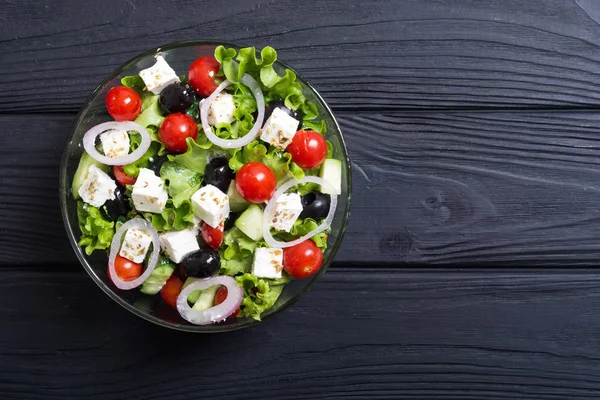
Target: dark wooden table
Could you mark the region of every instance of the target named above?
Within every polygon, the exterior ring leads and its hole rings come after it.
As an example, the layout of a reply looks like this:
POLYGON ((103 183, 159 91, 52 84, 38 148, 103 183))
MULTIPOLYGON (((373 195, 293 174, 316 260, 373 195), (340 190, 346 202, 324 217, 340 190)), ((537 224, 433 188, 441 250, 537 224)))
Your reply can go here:
POLYGON ((165 0, 0 0, 0 320, 0 398, 49 399, 212 399, 370 399, 425 398, 456 399, 600 399, 600 275, 596 268, 600 253, 600 6, 597 0, 427 1, 305 1, 299 0, 210 2, 165 0), (140 320, 110 300, 85 274, 72 252, 63 229, 57 196, 59 159, 76 112, 95 85, 114 68, 141 51, 165 43, 196 38, 223 39, 261 46, 272 45, 325 96, 342 125, 354 167, 353 217, 336 262, 314 289, 294 307, 253 329, 218 335, 195 335, 169 331, 140 320))

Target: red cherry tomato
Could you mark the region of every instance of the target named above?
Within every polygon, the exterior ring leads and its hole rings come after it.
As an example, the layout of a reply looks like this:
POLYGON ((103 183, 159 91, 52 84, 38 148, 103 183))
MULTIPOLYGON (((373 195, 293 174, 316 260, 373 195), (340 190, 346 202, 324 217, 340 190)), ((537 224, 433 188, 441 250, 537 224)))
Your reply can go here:
POLYGON ((130 88, 123 86, 118 86, 113 88, 107 93, 106 100, 106 107, 110 115, 117 121, 130 121, 135 119, 141 112, 142 104, 140 97, 136 91, 130 88))
POLYGON ((236 187, 238 191, 244 199, 252 203, 261 203, 269 200, 273 195, 276 189, 276 179, 275 175, 270 168, 263 164, 258 162, 251 162, 242 166, 236 175, 236 187))
POLYGON ((217 87, 218 85, 214 80, 214 76, 218 73, 220 66, 219 62, 214 57, 204 56, 195 60, 190 66, 188 70, 188 80, 191 85, 198 94, 204 97, 208 97, 217 87))
MULTIPOLYGON (((217 291, 215 295, 214 302, 215 306, 220 304, 224 302, 227 297, 228 293, 227 287, 225 286, 221 286, 217 291)), ((229 317, 233 317, 237 316, 240 311, 240 308, 237 308, 229 317)))
POLYGON ((306 278, 317 272, 320 268, 322 264, 323 256, 321 251, 312 240, 309 239, 301 243, 284 249, 283 252, 283 264, 285 271, 295 278, 300 279, 306 278))
POLYGON ((198 129, 195 120, 188 115, 181 113, 175 113, 167 116, 160 126, 158 135, 160 140, 169 151, 177 153, 185 152, 187 148, 186 138, 190 137, 195 140, 198 134, 198 129))
POLYGON ((142 275, 143 268, 142 264, 133 262, 128 259, 121 256, 117 255, 114 262, 115 266, 115 271, 118 276, 124 281, 130 281, 135 279, 142 275))
POLYGON ((218 227, 214 228, 207 224, 203 222, 201 229, 201 233, 203 238, 207 245, 216 250, 219 248, 223 240, 224 232, 224 225, 222 222, 218 227))
POLYGON ((167 281, 163 287, 160 292, 161 296, 166 303, 175 308, 176 308, 177 304, 177 299, 182 289, 183 283, 176 275, 172 275, 167 281))
POLYGON ((313 131, 305 131, 299 130, 295 135, 292 141, 285 150, 292 155, 292 161, 302 168, 307 169, 315 168, 323 163, 327 155, 327 150, 328 150, 326 141, 322 135, 313 131))
POLYGON ((136 180, 136 178, 125 173, 123 167, 121 166, 113 166, 113 172, 116 179, 122 186, 131 185, 135 184, 136 180))

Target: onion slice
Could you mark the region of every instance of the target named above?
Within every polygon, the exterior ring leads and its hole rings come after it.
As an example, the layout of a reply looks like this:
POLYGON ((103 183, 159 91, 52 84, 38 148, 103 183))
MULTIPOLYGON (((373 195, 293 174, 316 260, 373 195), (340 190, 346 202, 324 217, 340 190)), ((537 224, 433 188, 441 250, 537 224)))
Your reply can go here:
POLYGON ((268 246, 275 248, 287 248, 301 243, 306 240, 327 229, 332 223, 337 205, 337 195, 333 194, 337 191, 328 182, 321 178, 314 176, 305 176, 302 180, 291 179, 282 184, 269 201, 264 211, 262 225, 264 239, 268 246), (306 182, 315 183, 325 187, 330 194, 331 198, 330 209, 324 221, 314 230, 299 238, 289 242, 285 242, 274 239, 270 232, 270 221, 272 220, 275 209, 277 199, 293 186, 306 182))
POLYGON ((217 276, 206 279, 197 281, 187 286, 182 290, 177 299, 177 308, 181 316, 190 323, 197 325, 205 325, 217 322, 223 321, 237 310, 241 303, 243 298, 243 291, 234 278, 229 276, 217 276), (196 290, 204 290, 214 285, 223 285, 228 289, 227 298, 220 304, 209 308, 205 310, 195 310, 189 306, 187 300, 190 293, 196 290))
POLYGON ((158 262, 158 258, 160 249, 158 233, 152 225, 147 221, 141 218, 134 218, 123 224, 116 232, 111 243, 108 266, 110 278, 119 289, 126 290, 132 289, 142 284, 154 270, 158 262), (151 236, 153 247, 152 253, 148 260, 147 266, 143 274, 134 280, 128 281, 124 281, 117 275, 115 267, 115 259, 119 252, 121 245, 121 238, 129 228, 138 228, 145 231, 151 236))
POLYGON ((252 128, 244 137, 233 140, 228 140, 220 138, 212 131, 211 127, 208 123, 208 115, 210 107, 216 96, 232 83, 227 80, 223 81, 210 96, 201 102, 200 107, 200 114, 203 129, 208 139, 214 144, 223 148, 237 148, 242 147, 250 143, 258 136, 263 123, 265 110, 264 99, 262 91, 257 81, 248 74, 244 74, 240 81, 245 85, 249 87, 256 99, 258 113, 256 121, 252 128))
POLYGON ((83 145, 86 152, 97 161, 106 165, 117 165, 117 166, 130 164, 141 158, 151 145, 151 138, 149 132, 141 125, 132 121, 121 121, 123 122, 110 121, 94 126, 86 132, 83 138, 83 145), (112 158, 101 154, 97 151, 95 146, 96 138, 99 134, 111 129, 130 131, 136 131, 140 133, 142 139, 138 148, 132 152, 122 157, 116 158, 112 158))

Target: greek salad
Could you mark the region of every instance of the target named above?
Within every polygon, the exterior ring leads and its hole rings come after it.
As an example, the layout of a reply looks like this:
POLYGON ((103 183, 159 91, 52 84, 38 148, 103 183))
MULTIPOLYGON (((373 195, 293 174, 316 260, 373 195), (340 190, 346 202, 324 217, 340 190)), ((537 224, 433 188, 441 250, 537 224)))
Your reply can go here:
POLYGON ((121 80, 121 86, 112 87, 106 96, 106 108, 113 120, 91 127, 83 137, 84 152, 72 180, 72 194, 76 201, 81 236, 79 244, 89 256, 93 251, 102 251, 108 254, 108 277, 119 290, 139 290, 146 295, 159 295, 165 303, 175 308, 186 321, 200 325, 216 323, 235 317, 260 319, 262 314, 273 306, 287 283, 294 279, 308 278, 320 269, 341 187, 342 162, 335 157, 331 143, 325 139, 326 125, 315 104, 308 100, 291 69, 280 75, 275 71, 276 51, 266 46, 258 57, 254 47, 236 49, 218 46, 213 56, 203 56, 192 62, 186 75, 178 75, 162 54, 157 54, 153 65, 121 80))

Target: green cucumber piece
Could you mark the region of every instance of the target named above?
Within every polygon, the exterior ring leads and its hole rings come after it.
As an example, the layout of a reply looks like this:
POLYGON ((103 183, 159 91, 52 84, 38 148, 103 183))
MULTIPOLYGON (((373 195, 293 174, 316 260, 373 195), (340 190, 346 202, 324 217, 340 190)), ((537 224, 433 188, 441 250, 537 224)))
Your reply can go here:
POLYGON ((228 189, 227 194, 229 200, 230 212, 240 212, 246 209, 251 204, 246 200, 244 199, 238 191, 235 184, 235 180, 232 180, 228 189))
POLYGON ((214 298, 217 291, 221 285, 216 284, 206 289, 202 290, 198 298, 194 304, 193 309, 196 310, 206 310, 214 305, 214 298))
POLYGON ((330 184, 336 191, 336 193, 329 193, 326 188, 321 187, 320 192, 330 194, 341 194, 342 168, 342 164, 340 160, 332 159, 326 159, 322 165, 320 171, 320 177, 330 184))
POLYGON ((256 204, 252 204, 241 214, 235 222, 235 226, 238 228, 251 239, 257 241, 261 240, 263 237, 262 226, 263 212, 261 208, 256 204))
MULTIPOLYGON (((198 299, 202 291, 203 290, 198 290, 191 292, 188 297, 188 302, 191 304, 195 304, 195 303, 198 299)), ((194 282, 199 280, 199 278, 188 277, 184 283, 183 287, 182 285, 182 290, 189 285, 194 282)))
POLYGON ((78 193, 79 188, 80 188, 91 165, 95 165, 104 172, 109 172, 109 166, 102 164, 89 155, 85 150, 82 155, 72 181, 72 194, 75 200, 81 199, 78 193))
POLYGON ((158 264, 147 279, 143 283, 141 289, 142 293, 150 295, 154 295, 158 293, 173 273, 176 267, 170 262, 170 260, 164 257, 160 257, 158 264))

